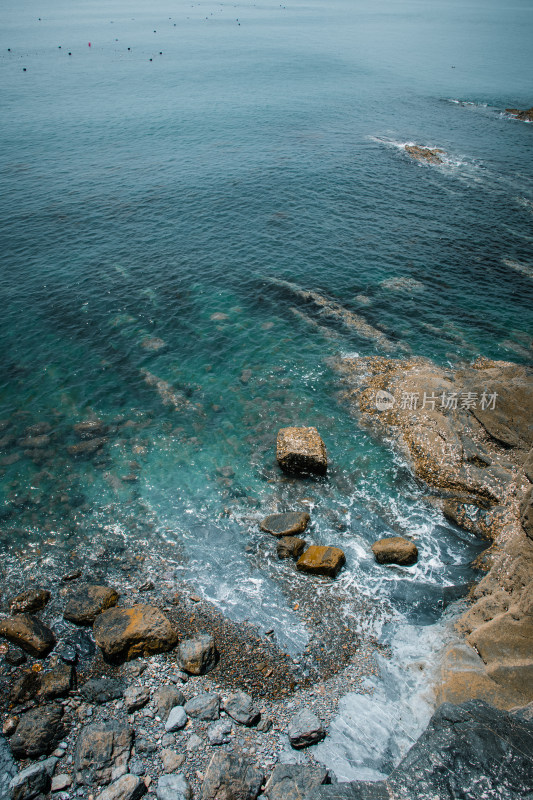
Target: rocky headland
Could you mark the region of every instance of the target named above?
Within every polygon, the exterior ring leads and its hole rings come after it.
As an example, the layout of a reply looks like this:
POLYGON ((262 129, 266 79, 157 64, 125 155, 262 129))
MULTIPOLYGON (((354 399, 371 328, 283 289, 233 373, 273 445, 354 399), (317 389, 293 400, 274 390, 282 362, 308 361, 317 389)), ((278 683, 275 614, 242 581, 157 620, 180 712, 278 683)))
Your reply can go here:
POLYGON ((428 487, 428 502, 439 505, 447 519, 488 543, 478 563, 487 573, 469 592, 469 605, 456 623, 465 640, 443 652, 439 679, 435 687, 436 701, 458 703, 479 698, 505 710, 533 701, 533 513, 532 509, 533 455, 533 376, 529 367, 479 358, 475 363, 455 369, 442 369, 426 359, 344 358, 334 364, 344 381, 343 399, 348 402, 361 423, 380 436, 392 437, 408 458, 415 475, 428 487))

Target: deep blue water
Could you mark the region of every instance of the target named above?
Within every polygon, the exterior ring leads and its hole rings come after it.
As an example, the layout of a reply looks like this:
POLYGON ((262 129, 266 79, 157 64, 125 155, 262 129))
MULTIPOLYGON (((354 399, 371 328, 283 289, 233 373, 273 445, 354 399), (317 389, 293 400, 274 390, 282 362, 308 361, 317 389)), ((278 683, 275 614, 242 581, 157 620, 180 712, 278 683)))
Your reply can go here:
POLYGON ((118 536, 151 552, 163 544, 180 555, 178 572, 231 614, 277 624, 282 645, 297 650, 308 637, 285 598, 287 582, 302 580, 276 561, 254 523, 267 511, 308 504, 313 514, 312 540, 342 545, 349 560, 338 590, 387 599, 421 625, 436 620, 442 609, 441 588, 464 584, 474 576, 468 562, 482 547, 421 501, 424 492, 392 449, 359 429, 338 397, 339 383, 330 360, 349 353, 429 356, 444 365, 485 356, 523 362, 531 359, 533 337, 532 188, 533 127, 506 116, 506 106, 529 107, 533 101, 530 34, 533 12, 531 2, 348 0, 272 3, 86 3, 31 1, 1 9, 2 112, 0 119, 1 354, 0 417, 6 420, 0 466, 4 556, 47 539, 66 549, 118 536), (327 482, 284 481, 273 456, 276 430, 284 424, 317 425, 327 444, 332 468, 327 482), (413 570, 385 571, 374 564, 368 547, 377 536, 405 532, 417 538, 422 558, 413 570), (71 426, 90 417, 115 426, 108 444, 94 459, 72 459, 65 448, 78 441, 71 426), (444 164, 433 167, 412 161, 402 147, 407 142, 444 149, 444 164), (44 422, 51 427, 51 443, 38 454, 19 443, 30 426, 44 422), (353 327, 330 310, 332 301, 357 316, 353 327))

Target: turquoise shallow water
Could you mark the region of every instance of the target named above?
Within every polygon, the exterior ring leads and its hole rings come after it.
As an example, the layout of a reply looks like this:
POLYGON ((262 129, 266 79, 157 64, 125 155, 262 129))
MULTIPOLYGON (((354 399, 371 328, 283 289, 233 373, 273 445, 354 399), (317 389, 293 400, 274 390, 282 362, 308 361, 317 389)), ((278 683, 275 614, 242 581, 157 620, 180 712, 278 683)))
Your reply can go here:
POLYGON ((3 312, 0 319, 2 449, 2 548, 11 555, 51 537, 67 550, 117 536, 133 547, 176 554, 177 571, 228 612, 269 627, 273 619, 283 646, 298 651, 308 636, 290 612, 286 587, 298 577, 274 560, 254 524, 264 512, 304 504, 313 511, 312 539, 344 546, 349 561, 338 589, 384 599, 419 625, 434 622, 447 602, 475 575, 468 565, 481 546, 421 502, 424 492, 392 449, 357 428, 339 398, 339 382, 330 360, 344 354, 426 355, 443 364, 485 356, 520 361, 532 358, 532 126, 512 120, 503 109, 531 105, 529 28, 533 11, 529 2, 324 2, 290 3, 136 3, 23 3, 1 11, 2 90, 0 191, 3 312), (276 430, 283 424, 316 424, 327 443, 332 469, 326 482, 284 481, 273 460, 276 430), (371 541, 390 532, 413 534, 423 555, 416 569, 383 572, 368 555, 371 541), (72 424, 96 416, 112 427, 108 443, 93 459, 72 459, 66 448, 77 441, 72 424), (413 162, 402 148, 408 142, 444 149, 444 162, 436 167, 413 162), (51 441, 37 452, 19 443, 30 427, 50 425, 51 441))

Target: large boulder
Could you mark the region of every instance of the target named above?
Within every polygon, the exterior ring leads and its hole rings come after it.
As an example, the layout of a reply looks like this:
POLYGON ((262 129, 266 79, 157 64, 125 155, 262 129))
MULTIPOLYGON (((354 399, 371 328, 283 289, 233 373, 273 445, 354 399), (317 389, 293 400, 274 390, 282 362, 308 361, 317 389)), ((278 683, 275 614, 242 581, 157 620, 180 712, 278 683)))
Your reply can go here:
POLYGON ((319 718, 309 709, 305 708, 294 715, 289 723, 288 732, 289 740, 292 747, 297 749, 301 749, 317 743, 326 737, 326 732, 319 718))
POLYGON ((65 734, 65 728, 63 724, 63 706, 52 704, 47 706, 33 709, 21 715, 19 723, 10 741, 11 750, 16 758, 23 759, 29 758, 35 759, 42 755, 47 755, 51 753, 65 734))
POLYGON ((394 537, 387 537, 374 542, 372 549, 374 555, 377 562, 381 564, 396 564, 406 566, 416 563, 418 556, 418 550, 415 544, 411 541, 402 537, 396 536, 394 537))
POLYGON ((256 800, 261 791, 264 774, 246 760, 238 755, 218 750, 212 757, 207 768, 202 786, 202 800, 256 800))
POLYGON ((327 471, 327 455, 325 445, 316 428, 312 427, 287 427, 279 430, 277 438, 277 461, 282 470, 289 474, 312 474, 325 475, 327 471))
POLYGON ((345 557, 344 553, 341 549, 336 547, 311 545, 298 560, 296 565, 298 570, 305 573, 330 577, 335 578, 345 562, 345 557))
POLYGON ((156 794, 157 800, 192 800, 193 794, 189 783, 183 774, 176 774, 172 775, 165 775, 159 778, 156 789, 156 794))
POLYGON ((67 600, 63 615, 65 619, 79 625, 92 625, 98 614, 107 609, 116 605, 118 601, 119 596, 115 589, 107 586, 97 585, 74 586, 67 596, 67 600))
POLYGON ((280 537, 291 536, 305 531, 310 521, 310 515, 306 512, 288 512, 272 514, 266 517, 260 522, 260 529, 275 536, 280 537))
POLYGON ((51 651, 56 643, 56 638, 53 632, 39 619, 29 614, 24 613, 9 617, 0 620, 0 636, 19 646, 31 655, 37 658, 45 658, 51 651))
POLYGON ((533 787, 533 725, 504 711, 500 711, 478 699, 456 706, 446 703, 439 707, 431 719, 426 730, 392 773, 387 781, 392 795, 404 798, 456 798, 462 800, 523 800, 525 789, 533 787))
POLYGON ((270 800, 300 800, 307 797, 315 787, 330 783, 328 770, 319 766, 315 766, 284 764, 277 764, 274 769, 265 787, 265 793, 270 800))
POLYGON ((80 784, 90 786, 101 784, 106 785, 119 778, 127 772, 127 765, 130 755, 132 743, 132 729, 128 726, 116 721, 91 724, 82 728, 77 741, 74 760, 75 780, 80 784))
POLYGON ((146 605, 136 605, 130 608, 111 608, 98 615, 95 621, 93 629, 95 641, 102 650, 104 657, 111 662, 119 662, 170 650, 177 644, 178 634, 171 622, 157 607, 146 605))
POLYGON ((195 637, 182 640, 179 646, 178 655, 181 668, 187 672, 194 675, 201 675, 206 673, 213 669, 216 664, 217 658, 217 652, 214 639, 212 635, 207 633, 203 633, 195 637))

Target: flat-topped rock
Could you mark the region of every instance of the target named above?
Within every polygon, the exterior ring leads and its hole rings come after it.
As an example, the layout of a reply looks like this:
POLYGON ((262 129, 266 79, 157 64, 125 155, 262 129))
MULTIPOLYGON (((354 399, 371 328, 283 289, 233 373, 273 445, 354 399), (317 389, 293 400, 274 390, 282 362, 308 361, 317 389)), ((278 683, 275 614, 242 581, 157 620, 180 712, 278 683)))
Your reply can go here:
POLYGON ((146 605, 136 605, 129 608, 111 608, 98 615, 94 623, 93 632, 96 643, 101 648, 105 658, 112 662, 117 662, 168 651, 176 645, 178 638, 178 633, 168 618, 157 607, 146 605))
POLYGON ((327 455, 325 445, 316 428, 312 427, 287 427, 279 430, 277 438, 277 450, 276 454, 278 463, 282 470, 290 474, 312 474, 325 475, 327 471, 327 455))
POLYGON ((375 542, 372 546, 373 553, 377 562, 381 564, 396 564, 406 566, 414 564, 418 558, 418 550, 414 542, 404 538, 396 536, 397 537, 386 537, 375 542))
POLYGON ((428 163, 436 164, 440 164, 443 160, 441 156, 445 151, 441 149, 430 148, 414 145, 405 145, 405 151, 413 158, 420 161, 424 161, 428 163))
POLYGON ((306 541, 300 538, 291 536, 285 536, 280 538, 277 545, 277 552, 278 558, 283 559, 293 558, 298 559, 304 551, 306 547, 306 541))
POLYGON ((260 529, 277 537, 289 536, 303 532, 308 526, 310 519, 310 515, 306 512, 286 512, 269 515, 260 522, 260 529))
POLYGON ((513 108, 505 108, 506 112, 510 114, 517 119, 528 122, 533 122, 533 107, 530 108, 522 110, 513 108))
POLYGON ((11 614, 30 613, 40 610, 45 607, 49 600, 51 595, 50 591, 42 589, 28 589, 15 597, 11 600, 9 605, 11 614))
POLYGON ((54 633, 42 622, 37 618, 29 614, 18 614, 12 617, 0 619, 0 635, 20 647, 31 655, 37 658, 45 658, 51 651, 57 642, 54 633))
POLYGON ((107 609, 116 605, 119 598, 118 592, 109 586, 85 584, 87 585, 77 585, 71 589, 67 596, 67 600, 63 615, 65 619, 79 625, 92 625, 98 614, 107 609))
POLYGON ((121 679, 106 677, 90 678, 81 688, 80 693, 85 700, 91 703, 103 704, 124 696, 124 683, 121 679))
POLYGON ((298 560, 296 565, 298 570, 305 573, 330 577, 334 578, 345 563, 345 557, 344 552, 338 547, 311 545, 298 560))

